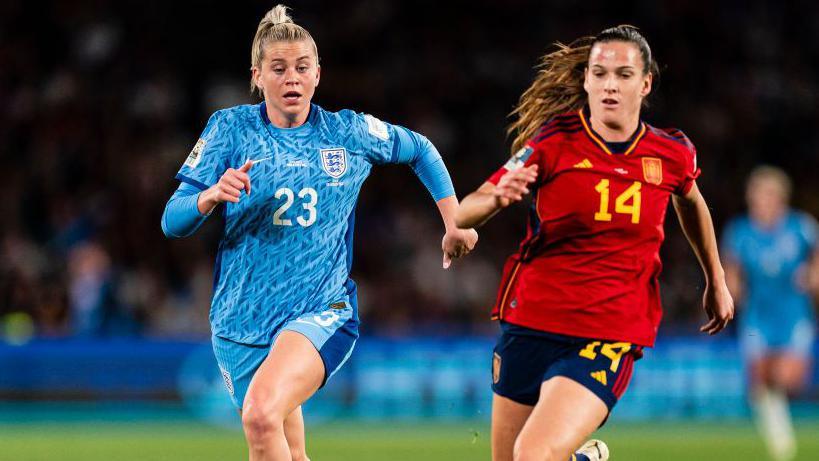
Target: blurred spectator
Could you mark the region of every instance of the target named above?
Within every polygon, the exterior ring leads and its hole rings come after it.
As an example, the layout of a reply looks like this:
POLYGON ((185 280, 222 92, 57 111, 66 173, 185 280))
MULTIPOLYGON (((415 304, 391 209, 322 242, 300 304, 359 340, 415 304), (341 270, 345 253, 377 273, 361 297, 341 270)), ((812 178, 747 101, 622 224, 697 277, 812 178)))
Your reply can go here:
MULTIPOLYGON (((205 1, 193 8, 178 2, 28 2, 13 0, 0 3, 0 168, 6 180, 0 207, 0 316, 21 312, 33 319, 37 334, 138 334, 206 337, 212 266, 220 225, 216 216, 192 240, 167 242, 158 224, 165 201, 175 186, 174 176, 212 111, 230 105, 254 102, 247 90, 250 31, 273 2, 256 2, 242 6, 205 1)), ((641 26, 664 70, 661 85, 655 89, 647 120, 661 128, 673 122, 696 143, 703 172, 699 184, 714 210, 717 227, 742 208, 741 180, 756 163, 775 163, 793 175, 795 205, 815 215, 819 212, 819 130, 811 129, 819 120, 819 48, 805 45, 819 41, 819 8, 813 5, 759 1, 719 3, 647 1, 578 6, 569 2, 530 2, 519 0, 474 5, 462 2, 381 2, 369 0, 341 3, 309 1, 293 4, 295 17, 317 37, 323 70, 316 101, 330 111, 348 106, 428 134, 445 158, 459 193, 474 189, 508 155, 507 114, 534 74, 532 67, 552 42, 569 40, 622 22, 641 26)), ((353 275, 361 285, 363 329, 370 332, 451 331, 447 326, 476 331, 489 329, 488 313, 503 257, 515 248, 510 242, 523 235, 523 208, 482 230, 477 252, 445 274, 437 268, 438 235, 427 228, 436 217, 417 198, 425 194, 409 172, 392 168, 373 177, 364 188, 358 210, 353 275)), ((667 329, 687 328, 698 321, 701 279, 680 232, 670 225, 663 253, 666 269, 663 278, 667 329)))

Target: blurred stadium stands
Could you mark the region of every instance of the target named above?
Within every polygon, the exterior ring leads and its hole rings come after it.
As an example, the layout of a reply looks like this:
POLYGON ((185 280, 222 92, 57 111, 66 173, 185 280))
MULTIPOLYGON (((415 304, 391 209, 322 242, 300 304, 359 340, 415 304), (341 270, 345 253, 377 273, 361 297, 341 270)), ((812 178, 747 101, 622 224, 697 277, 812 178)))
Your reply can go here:
MULTIPOLYGON (((166 409, 175 407, 219 425, 237 425, 239 420, 226 392, 208 343, 127 339, 104 340, 40 340, 21 346, 0 346, 0 369, 16 371, 0 375, 0 405, 0 424, 5 420, 3 413, 14 415, 12 402, 41 403, 94 401, 136 407, 152 402, 166 404, 166 409)), ((306 406, 306 414, 309 421, 332 421, 342 419, 366 421, 471 421, 488 419, 491 409, 491 391, 487 385, 490 374, 487 352, 493 345, 490 338, 447 337, 443 338, 369 338, 362 341, 350 361, 306 406)), ((662 341, 639 362, 632 384, 614 414, 616 419, 633 421, 702 419, 722 421, 738 420, 748 416, 744 372, 735 342, 728 340, 713 341, 684 339, 662 341)), ((819 407, 813 399, 800 399, 793 406, 797 416, 819 417, 819 407)))
MULTIPOLYGON (((176 186, 173 177, 213 110, 255 101, 248 92, 249 47, 259 18, 274 2, 136 2, 7 0, 0 3, 0 166, 4 183, 0 208, 0 317, 0 400, 54 399, 188 399, 177 381, 189 355, 207 341, 213 256, 220 226, 214 218, 193 238, 168 242, 158 226, 164 204, 176 186)), ((315 102, 328 109, 354 108, 424 133, 440 148, 461 196, 476 187, 507 157, 506 116, 533 76, 532 67, 550 42, 571 40, 623 22, 641 27, 664 71, 645 119, 656 125, 681 127, 697 146, 703 175, 698 183, 711 204, 717 227, 742 209, 745 174, 760 162, 782 166, 795 178, 794 204, 819 216, 819 20, 819 8, 807 2, 730 1, 726 2, 489 2, 290 1, 296 18, 317 40, 323 71, 315 102)), ((487 319, 503 257, 514 249, 523 231, 523 209, 513 210, 483 229, 477 252, 448 272, 439 271, 439 223, 432 201, 407 168, 377 169, 363 190, 357 216, 354 276, 359 283, 363 335, 389 339, 364 338, 353 360, 316 401, 316 413, 381 411, 404 415, 472 415, 487 411, 488 351, 495 328, 487 319), (360 399, 362 381, 375 399, 379 385, 407 398, 397 407, 360 399), (417 335, 451 335, 444 342, 419 340, 417 335), (423 360, 434 360, 435 378, 421 385, 430 365, 423 360)), ((621 417, 703 416, 744 414, 740 364, 731 336, 717 341, 677 337, 696 333, 702 282, 696 262, 672 216, 668 219, 663 292, 667 316, 660 335, 670 338, 640 364, 621 417)))

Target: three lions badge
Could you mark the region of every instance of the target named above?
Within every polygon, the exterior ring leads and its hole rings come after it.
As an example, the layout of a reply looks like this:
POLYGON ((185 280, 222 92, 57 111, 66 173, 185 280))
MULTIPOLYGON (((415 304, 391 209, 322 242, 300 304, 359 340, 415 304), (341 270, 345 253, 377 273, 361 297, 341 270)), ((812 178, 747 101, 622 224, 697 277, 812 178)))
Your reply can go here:
POLYGON ((347 170, 347 153, 345 148, 342 147, 338 148, 320 149, 321 163, 322 167, 326 173, 335 179, 340 178, 347 170))

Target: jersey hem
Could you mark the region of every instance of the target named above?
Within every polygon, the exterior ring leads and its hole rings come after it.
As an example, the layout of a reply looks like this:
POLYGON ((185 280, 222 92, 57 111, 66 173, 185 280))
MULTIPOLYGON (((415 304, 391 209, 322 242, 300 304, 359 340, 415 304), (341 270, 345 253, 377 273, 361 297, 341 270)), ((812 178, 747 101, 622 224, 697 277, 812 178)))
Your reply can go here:
POLYGON ((605 332, 586 330, 582 328, 571 328, 564 325, 533 325, 511 320, 506 316, 501 321, 514 325, 542 332, 561 335, 583 339, 589 339, 610 341, 627 342, 638 346, 649 347, 653 347, 656 337, 618 335, 605 332))

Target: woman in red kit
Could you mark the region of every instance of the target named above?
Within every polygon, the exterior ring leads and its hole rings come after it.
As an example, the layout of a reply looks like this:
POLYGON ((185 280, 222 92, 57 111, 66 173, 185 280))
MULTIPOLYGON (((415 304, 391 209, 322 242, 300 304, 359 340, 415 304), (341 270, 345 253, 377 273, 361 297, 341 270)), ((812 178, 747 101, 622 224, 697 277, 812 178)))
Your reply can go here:
POLYGON ((479 188, 462 201, 456 219, 459 227, 470 228, 483 224, 497 212, 529 194, 533 196, 526 235, 517 253, 507 261, 493 314, 503 328, 493 359, 492 459, 496 461, 608 459, 607 447, 597 440, 585 445, 581 453, 571 455, 605 420, 628 385, 635 360, 640 357, 642 348, 653 346, 662 313, 658 279, 661 269, 659 249, 664 237, 663 226, 670 196, 685 234, 701 264, 706 282, 702 303, 709 320, 700 330, 711 335, 721 331, 733 316, 734 308, 719 260, 711 216, 694 180, 699 176, 694 146, 680 130, 655 128, 640 119, 641 108, 650 91, 657 67, 645 38, 632 26, 619 26, 575 42, 543 57, 536 80, 520 99, 510 131, 515 134, 512 158, 479 188))

